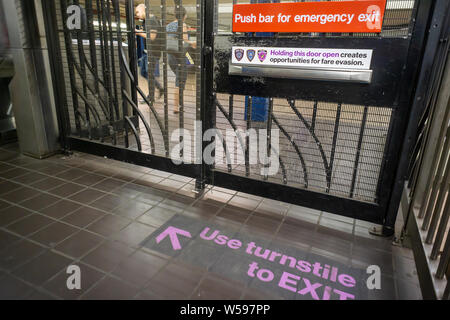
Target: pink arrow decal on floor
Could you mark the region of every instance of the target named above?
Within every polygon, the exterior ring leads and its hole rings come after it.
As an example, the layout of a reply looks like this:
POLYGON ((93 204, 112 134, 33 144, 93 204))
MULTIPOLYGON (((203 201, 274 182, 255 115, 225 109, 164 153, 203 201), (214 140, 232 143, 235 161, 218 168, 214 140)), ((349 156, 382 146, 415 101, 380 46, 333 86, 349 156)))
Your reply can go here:
POLYGON ((163 240, 169 235, 172 245, 173 249, 175 250, 179 250, 181 249, 181 245, 180 243, 177 235, 185 236, 186 237, 191 238, 191 234, 187 231, 183 230, 170 226, 162 233, 155 239, 158 244, 163 240))

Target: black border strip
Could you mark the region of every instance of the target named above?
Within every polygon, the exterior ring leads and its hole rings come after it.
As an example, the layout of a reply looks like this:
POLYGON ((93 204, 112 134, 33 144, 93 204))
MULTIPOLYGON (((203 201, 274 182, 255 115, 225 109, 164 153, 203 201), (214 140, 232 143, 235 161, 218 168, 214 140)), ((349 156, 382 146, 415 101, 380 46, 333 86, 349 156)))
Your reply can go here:
POLYGON ((68 139, 71 150, 82 152, 98 156, 105 157, 116 160, 141 166, 172 173, 194 178, 197 178, 200 165, 192 164, 186 164, 176 165, 171 159, 127 149, 120 147, 94 142, 86 139, 70 137, 68 139))
POLYGON ((293 204, 307 207, 348 217, 367 221, 379 224, 383 223, 382 209, 379 205, 361 201, 339 197, 280 184, 230 174, 218 171, 212 171, 212 180, 215 186, 232 189, 237 191, 293 204))

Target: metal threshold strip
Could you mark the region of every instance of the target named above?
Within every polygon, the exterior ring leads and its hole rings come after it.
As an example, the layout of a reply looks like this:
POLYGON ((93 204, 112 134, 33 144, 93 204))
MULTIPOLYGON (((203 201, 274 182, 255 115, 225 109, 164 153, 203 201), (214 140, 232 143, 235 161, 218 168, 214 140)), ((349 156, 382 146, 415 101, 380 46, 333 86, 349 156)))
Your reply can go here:
POLYGON ((274 78, 301 79, 306 80, 338 81, 346 82, 365 83, 371 83, 373 70, 337 70, 325 69, 297 68, 270 67, 266 66, 242 65, 238 65, 230 63, 229 66, 229 75, 254 76, 260 76, 274 78))

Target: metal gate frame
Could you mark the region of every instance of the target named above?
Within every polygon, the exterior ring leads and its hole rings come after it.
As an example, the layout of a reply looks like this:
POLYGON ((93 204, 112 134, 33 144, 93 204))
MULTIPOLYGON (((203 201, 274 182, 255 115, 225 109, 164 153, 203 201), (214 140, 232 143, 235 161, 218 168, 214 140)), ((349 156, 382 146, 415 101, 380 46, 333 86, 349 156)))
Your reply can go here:
MULTIPOLYGON (((382 167, 380 198, 379 205, 296 188, 288 186, 215 171, 212 167, 204 163, 200 165, 192 164, 175 165, 171 159, 95 142, 86 139, 69 137, 70 131, 67 111, 62 106, 66 105, 61 53, 59 43, 54 1, 43 0, 42 4, 46 23, 46 35, 50 54, 53 58, 51 61, 52 77, 58 114, 61 145, 64 151, 75 150, 147 167, 195 178, 197 179, 196 188, 203 189, 206 184, 210 184, 260 196, 330 212, 383 225, 383 233, 387 235, 392 234, 403 184, 411 147, 410 141, 415 132, 406 129, 418 121, 417 116, 423 106, 415 102, 414 94, 417 88, 418 77, 426 42, 426 34, 429 27, 435 1, 427 0, 419 0, 415 15, 415 25, 410 39, 406 63, 401 74, 399 90, 395 100, 396 109, 405 110, 404 115, 394 111, 393 127, 391 126, 385 151, 385 161, 382 167)), ((214 27, 215 0, 199 0, 202 19, 202 53, 201 116, 203 132, 215 126, 215 95, 213 87, 214 27)), ((129 0, 127 10, 133 10, 134 0, 129 0)), ((130 66, 135 61, 130 50, 130 66)), ((132 48, 135 40, 131 36, 129 40, 132 48)), ((428 55, 425 59, 429 60, 433 58, 428 55)), ((206 141, 202 147, 206 148, 206 141)), ((421 82, 420 86, 426 85, 421 82)))
MULTIPOLYGON (((442 10, 445 5, 441 3, 435 8, 435 1, 419 0, 413 18, 415 22, 408 45, 406 62, 399 78, 400 83, 393 107, 398 112, 394 112, 386 143, 385 160, 382 166, 379 186, 383 186, 379 192, 380 204, 374 204, 296 188, 288 186, 212 170, 210 166, 203 171, 206 183, 213 181, 215 185, 294 204, 313 208, 353 218, 364 220, 383 225, 380 235, 393 235, 394 228, 408 161, 412 146, 410 142, 415 133, 410 130, 406 132, 407 128, 418 121, 418 114, 424 106, 416 102, 414 94, 418 86, 422 87, 427 85, 426 81, 417 83, 425 46, 427 34, 433 10, 442 10)), ((208 110, 204 116, 205 129, 214 127, 216 108, 206 108, 206 106, 215 106, 215 98, 213 73, 214 69, 213 59, 214 55, 214 23, 215 1, 206 1, 205 8, 205 62, 206 74, 204 79, 205 111, 208 110)), ((263 37, 255 41, 251 38, 236 42, 240 45, 255 46, 258 41, 266 41, 263 37)), ((377 46, 376 39, 363 39, 356 39, 360 45, 366 43, 366 47, 377 46)), ((239 94, 247 95, 266 96, 264 92, 256 90, 239 94)), ((270 83, 267 87, 273 87, 273 93, 283 90, 275 84, 279 79, 270 83)), ((381 39, 380 41, 393 42, 404 39, 381 39)), ((315 40, 302 39, 307 46, 315 40)), ((432 55, 426 57, 427 62, 433 59, 432 55)), ((327 39, 332 43, 336 43, 336 39, 327 39)), ((243 84, 239 82, 233 87, 239 87, 243 84)), ((272 45, 277 48, 281 45, 272 45)), ((312 87, 317 86, 316 82, 312 87)), ((332 101, 338 103, 341 101, 332 101)))
MULTIPOLYGON (((74 137, 70 136, 70 127, 69 114, 64 108, 67 104, 66 94, 64 82, 63 62, 61 52, 61 48, 59 44, 55 2, 53 1, 42 0, 43 11, 45 15, 46 34, 50 55, 54 58, 51 60, 52 78, 54 85, 55 98, 59 107, 57 109, 60 134, 60 142, 64 152, 78 151, 112 159, 155 169, 194 178, 199 177, 201 171, 202 165, 198 164, 174 164, 168 156, 164 157, 140 152, 116 146, 95 142, 85 138, 74 137)), ((132 82, 136 81, 137 67, 136 50, 129 49, 135 47, 136 39, 128 33, 129 48, 128 52, 129 56, 129 69, 120 62, 121 74, 130 76, 132 82)), ((127 16, 134 15, 134 0, 127 0, 127 16)), ((132 97, 127 97, 128 102, 137 104, 137 94, 136 83, 131 93, 132 97)), ((130 30, 135 30, 134 20, 130 19, 127 23, 130 30)))

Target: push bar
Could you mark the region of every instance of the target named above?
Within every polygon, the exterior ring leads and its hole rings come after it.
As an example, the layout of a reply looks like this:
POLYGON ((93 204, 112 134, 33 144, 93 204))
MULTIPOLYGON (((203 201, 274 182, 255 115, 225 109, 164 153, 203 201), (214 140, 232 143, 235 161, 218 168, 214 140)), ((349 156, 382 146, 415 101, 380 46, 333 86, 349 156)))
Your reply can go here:
POLYGON ((289 68, 245 65, 238 65, 230 63, 229 66, 229 75, 254 76, 258 76, 274 78, 300 79, 309 80, 336 81, 344 82, 367 83, 371 83, 373 70, 343 70, 300 68, 289 68))

